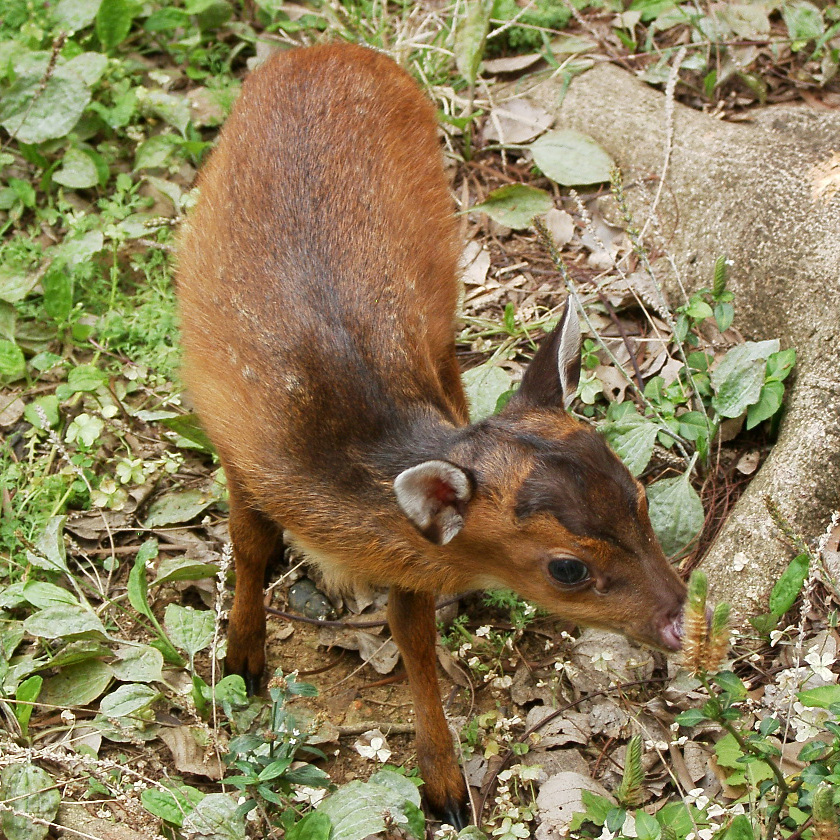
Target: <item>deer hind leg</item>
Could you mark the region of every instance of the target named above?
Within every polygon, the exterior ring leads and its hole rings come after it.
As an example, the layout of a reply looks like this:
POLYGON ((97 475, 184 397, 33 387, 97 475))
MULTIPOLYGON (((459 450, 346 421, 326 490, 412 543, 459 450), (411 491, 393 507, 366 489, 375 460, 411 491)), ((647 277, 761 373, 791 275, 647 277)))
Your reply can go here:
POLYGON ((265 664, 265 648, 266 626, 263 599, 266 573, 269 563, 278 553, 282 553, 282 528, 250 505, 232 470, 226 469, 230 501, 229 531, 234 555, 236 579, 233 604, 229 620, 226 672, 243 676, 249 694, 259 694, 265 664))
POLYGON ((392 587, 389 594, 388 619, 392 635, 401 653, 413 696, 416 719, 416 742, 419 768, 425 784, 423 789, 428 807, 441 820, 460 829, 468 825, 470 821, 469 800, 466 786, 454 752, 452 740, 442 707, 437 678, 435 648, 436 635, 434 598, 431 594, 414 592, 392 587))

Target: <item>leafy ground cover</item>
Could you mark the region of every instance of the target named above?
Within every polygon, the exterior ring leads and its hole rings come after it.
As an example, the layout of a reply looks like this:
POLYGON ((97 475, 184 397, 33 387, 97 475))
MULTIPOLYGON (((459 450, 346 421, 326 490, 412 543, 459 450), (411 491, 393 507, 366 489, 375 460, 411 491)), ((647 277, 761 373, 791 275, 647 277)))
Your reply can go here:
MULTIPOLYGON (((224 479, 177 383, 177 322, 172 284, 175 233, 190 205, 195 174, 249 67, 269 51, 329 38, 356 39, 390 51, 410 68, 439 106, 453 191, 464 214, 464 304, 458 344, 476 417, 502 406, 540 335, 554 324, 567 291, 585 313, 584 377, 574 410, 597 424, 631 469, 648 484, 652 519, 665 548, 687 574, 771 444, 796 351, 773 338, 743 342, 723 254, 706 288, 669 305, 661 293, 662 246, 626 210, 625 185, 606 153, 586 138, 558 127, 526 100, 496 102, 494 82, 524 73, 555 72, 569 79, 598 59, 618 61, 691 106, 739 120, 756 104, 804 99, 836 106, 840 11, 836 5, 795 2, 681 4, 660 0, 558 4, 479 0, 461 5, 278 2, 75 0, 47 3, 6 0, 0 25, 0 428, 3 434, 0 539, 0 826, 10 840, 43 838, 60 822, 92 836, 110 836, 112 818, 131 836, 345 838, 453 833, 424 823, 411 754, 411 706, 392 645, 381 631, 381 598, 365 595, 333 603, 315 589, 296 558, 272 590, 271 606, 309 619, 271 623, 270 661, 283 666, 263 700, 248 699, 240 680, 220 674, 230 557, 226 547, 224 479)), ((444 685, 484 831, 498 838, 573 836, 668 838, 835 837, 840 696, 834 671, 837 534, 808 547, 778 519, 795 556, 751 638, 739 637, 725 665, 725 615, 696 627, 684 670, 617 640, 559 625, 506 592, 470 597, 441 611, 444 685)), ((702 580, 692 587, 693 614, 705 616, 702 580)))

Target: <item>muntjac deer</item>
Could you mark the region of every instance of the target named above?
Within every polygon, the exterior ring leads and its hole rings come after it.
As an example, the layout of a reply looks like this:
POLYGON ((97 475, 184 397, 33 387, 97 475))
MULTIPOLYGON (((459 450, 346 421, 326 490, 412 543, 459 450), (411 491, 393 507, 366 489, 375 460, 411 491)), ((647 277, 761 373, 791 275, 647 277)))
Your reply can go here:
POLYGON ((187 385, 227 476, 237 582, 229 629, 227 668, 243 676, 250 691, 258 691, 265 664, 264 575, 268 559, 281 550, 283 536, 302 549, 333 579, 390 586, 388 621, 403 658, 416 708, 417 755, 430 811, 458 828, 469 821, 468 799, 438 694, 435 655, 435 593, 506 586, 568 620, 615 630, 660 648, 679 649, 685 587, 664 557, 649 522, 644 491, 596 432, 566 414, 580 373, 580 330, 571 300, 556 328, 541 344, 515 395, 500 414, 471 425, 453 344, 459 248, 448 185, 442 167, 434 109, 406 72, 382 54, 357 46, 335 43, 276 54, 249 77, 199 181, 200 197, 183 236, 178 277, 187 385))

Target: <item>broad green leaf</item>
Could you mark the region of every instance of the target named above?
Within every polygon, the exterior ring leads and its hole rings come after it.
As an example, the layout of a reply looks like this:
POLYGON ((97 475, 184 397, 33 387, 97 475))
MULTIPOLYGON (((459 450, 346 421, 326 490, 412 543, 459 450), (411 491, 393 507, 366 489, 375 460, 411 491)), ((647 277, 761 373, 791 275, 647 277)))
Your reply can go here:
POLYGON ((747 693, 747 689, 743 682, 737 675, 730 671, 723 671, 714 676, 714 681, 722 690, 727 692, 734 700, 741 700, 745 698, 747 693))
POLYGON ((775 415, 781 406, 784 395, 784 384, 779 381, 770 381, 764 383, 759 394, 758 401, 748 408, 745 426, 747 430, 751 429, 775 415))
POLYGON ((605 182, 610 180, 610 172, 615 165, 612 158, 590 137, 572 129, 563 129, 548 132, 530 144, 530 149, 537 165, 547 177, 564 186, 575 186, 605 182))
POLYGON ((553 200, 549 194, 543 190, 523 184, 510 184, 492 191, 483 202, 472 207, 472 211, 483 211, 498 223, 514 229, 523 229, 529 227, 535 217, 547 213, 553 206, 553 200))
POLYGON ((657 481, 647 488, 650 521, 665 554, 669 556, 675 556, 681 553, 692 543, 702 530, 704 522, 704 513, 702 503, 697 493, 690 483, 690 470, 681 476, 657 481))
POLYGON ((245 824, 235 800, 226 794, 213 793, 205 796, 183 822, 184 835, 203 840, 246 840, 245 824))
POLYGON ((63 667, 57 675, 47 678, 40 695, 40 701, 62 708, 84 706, 92 702, 102 695, 113 679, 111 668, 99 659, 90 659, 85 661, 63 667))
POLYGON ((138 553, 130 573, 127 588, 127 592, 130 604, 137 612, 153 620, 155 620, 148 601, 148 584, 145 566, 146 558, 138 553))
POLYGON ((103 697, 100 703, 100 712, 105 716, 111 718, 138 716, 147 709, 162 696, 160 692, 146 685, 137 683, 129 683, 120 686, 114 691, 103 697))
POLYGON ((152 583, 156 586, 165 583, 189 580, 197 580, 214 577, 219 571, 219 566, 212 563, 203 563, 186 557, 164 559, 159 563, 156 578, 152 583))
POLYGON ((25 738, 28 731, 28 724, 33 711, 35 702, 37 701, 43 685, 43 678, 38 675, 34 675, 21 682, 15 693, 15 698, 17 702, 14 706, 14 712, 25 738))
POLYGON ((138 104, 143 114, 157 117, 175 128, 183 135, 190 120, 190 105, 185 97, 167 93, 159 89, 138 89, 138 104))
POLYGON ((125 682, 145 683, 161 681, 162 677, 162 671, 164 659, 160 651, 148 645, 123 647, 116 650, 117 661, 111 665, 114 675, 118 680, 125 682))
POLYGON ((6 767, 0 775, 0 798, 13 806, 16 811, 26 815, 17 816, 6 810, 0 812, 0 825, 7 840, 43 840, 49 832, 49 824, 55 819, 61 800, 61 796, 52 777, 39 767, 29 762, 17 762, 6 767))
POLYGON ((71 370, 68 375, 68 384, 73 392, 92 392, 107 384, 108 378, 107 373, 92 365, 81 365, 71 370))
POLYGON ((755 836, 752 824, 748 816, 744 814, 735 817, 725 834, 725 840, 755 840, 755 836))
POLYGON ((110 52, 124 40, 130 31, 133 20, 139 10, 139 5, 132 0, 102 0, 96 16, 96 33, 105 51, 110 52))
POLYGON ((73 281, 72 274, 68 268, 59 261, 55 261, 49 268, 42 279, 42 287, 44 291, 44 307, 48 315, 59 323, 66 320, 72 310, 73 302, 73 281))
POLYGON ((43 531, 35 543, 35 551, 27 550, 26 555, 27 562, 39 568, 51 571, 58 571, 70 574, 66 562, 66 552, 63 533, 66 516, 54 516, 49 519, 43 531))
POLYGON ((83 151, 72 146, 64 155, 61 167, 53 173, 52 177, 55 182, 71 189, 84 189, 97 186, 99 182, 98 172, 95 164, 90 156, 83 151))
POLYGON ((782 16, 787 27, 790 38, 795 43, 791 45, 792 51, 797 52, 804 44, 795 42, 805 42, 818 39, 822 36, 824 28, 821 9, 813 3, 806 0, 787 0, 782 6, 782 16))
POLYGON ((214 447, 204 431, 196 414, 187 414, 161 418, 160 423, 195 444, 196 444, 205 451, 211 453, 215 452, 214 447))
POLYGON ((165 166, 168 162, 171 154, 177 144, 177 138, 171 134, 160 134, 151 136, 141 144, 136 151, 133 169, 138 170, 165 166))
POLYGON ((374 775, 368 783, 354 781, 343 786, 318 806, 317 811, 328 815, 333 825, 332 840, 361 840, 369 835, 384 831, 386 827, 382 814, 386 811, 404 813, 405 802, 416 807, 419 794, 415 786, 408 780, 390 771, 384 770, 374 775), (410 785, 415 790, 409 791, 406 785, 410 785))
POLYGON ((92 639, 80 639, 67 644, 51 656, 49 660, 49 667, 53 669, 61 668, 78 663, 87 662, 93 659, 101 659, 111 656, 112 650, 100 640, 92 639))
POLYGON ((93 230, 86 233, 65 239, 59 247, 59 252, 67 267, 72 269, 88 261, 104 249, 104 236, 101 230, 93 230))
POLYGON ((0 338, 0 377, 7 382, 15 381, 24 377, 26 372, 26 365, 24 356, 22 351, 14 342, 0 338))
POLYGON ((95 84, 101 78, 108 66, 108 60, 106 56, 100 53, 90 51, 79 54, 69 61, 64 65, 65 69, 71 71, 83 79, 88 86, 95 84))
POLYGON ((654 817, 649 815, 640 809, 635 812, 634 823, 638 840, 657 840, 661 835, 661 827, 654 817))
POLYGON ((316 811, 312 811, 288 830, 286 834, 286 840, 330 840, 332 825, 329 818, 326 814, 316 811))
POLYGON ((771 613, 777 616, 782 616, 792 607, 808 575, 810 563, 809 554, 803 553, 794 558, 774 585, 770 597, 769 605, 771 613))
POLYGON ((484 363, 463 373, 462 379, 470 408, 470 417, 474 423, 493 414, 500 396, 511 388, 511 381, 510 374, 502 368, 494 364, 484 363))
POLYGON ((30 580, 23 586, 23 596, 27 602, 36 607, 41 609, 53 606, 59 606, 68 604, 77 607, 81 606, 77 597, 66 589, 47 582, 30 580))
POLYGON ((484 53, 485 43, 489 28, 489 23, 495 0, 469 0, 465 4, 465 16, 456 28, 454 49, 457 69, 467 83, 471 85, 475 82, 484 53))
POLYGON ((827 685, 814 688, 807 689, 797 693, 797 698, 804 706, 822 708, 828 708, 836 704, 840 703, 840 685, 827 685))
POLYGON ((53 10, 52 16, 56 23, 71 34, 91 24, 94 20, 101 4, 102 0, 59 0, 53 10))
POLYGON ((174 524, 179 524, 191 521, 217 500, 216 497, 196 489, 168 493, 158 498, 149 506, 147 515, 143 524, 147 528, 156 528, 174 524))
POLYGON ((203 799, 205 794, 196 788, 182 784, 166 790, 147 788, 141 792, 141 801, 145 809, 150 813, 177 827, 181 827, 185 818, 194 810, 195 805, 203 799))
POLYGON ((89 637, 108 637, 101 621, 95 613, 82 607, 67 605, 48 607, 30 615, 24 622, 24 628, 30 635, 40 638, 54 639, 84 636, 89 637))
POLYGON ((794 348, 790 348, 770 355, 767 362, 767 379, 781 381, 785 380, 790 373, 796 361, 796 352, 794 348))
MULTIPOLYGON (((29 274, 19 269, 15 269, 8 266, 0 266, 0 300, 10 303, 14 303, 24 299, 37 283, 39 278, 36 272, 29 274)), ((11 339, 12 335, 7 337, 11 339)))
POLYGON ((714 408, 722 417, 738 417, 746 411, 749 406, 758 401, 765 377, 766 361, 771 354, 777 352, 779 348, 778 339, 759 342, 748 342, 731 348, 711 374, 711 383, 715 392, 712 402, 714 408))
POLYGON ((168 605, 165 611, 164 624, 169 638, 174 645, 187 653, 191 661, 197 653, 210 645, 213 641, 215 625, 214 620, 214 613, 210 610, 198 610, 172 603, 168 605))
POLYGON ((19 76, 0 101, 0 124, 21 143, 34 144, 66 136, 73 128, 90 100, 90 89, 78 75, 58 67, 41 90, 42 74, 27 74, 19 76))
POLYGON ((601 426, 600 430, 611 446, 634 476, 638 476, 648 466, 659 429, 658 425, 634 411, 623 416, 616 421, 608 422, 601 426))
POLYGON ((678 714, 675 719, 675 722, 682 726, 695 726, 708 718, 700 709, 689 709, 678 714))
POLYGON ((734 318, 734 308, 732 304, 727 302, 720 302, 715 305, 714 310, 714 315, 716 323, 720 332, 725 332, 731 325, 734 318))

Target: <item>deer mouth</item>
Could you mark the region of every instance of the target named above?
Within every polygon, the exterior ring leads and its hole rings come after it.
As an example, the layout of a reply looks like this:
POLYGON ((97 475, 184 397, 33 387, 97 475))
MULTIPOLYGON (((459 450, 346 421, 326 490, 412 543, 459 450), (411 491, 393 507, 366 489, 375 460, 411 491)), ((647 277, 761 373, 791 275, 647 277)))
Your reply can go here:
POLYGON ((683 623, 682 614, 679 614, 661 628, 660 633, 661 642, 664 647, 670 650, 676 651, 682 649, 683 627, 683 623))

